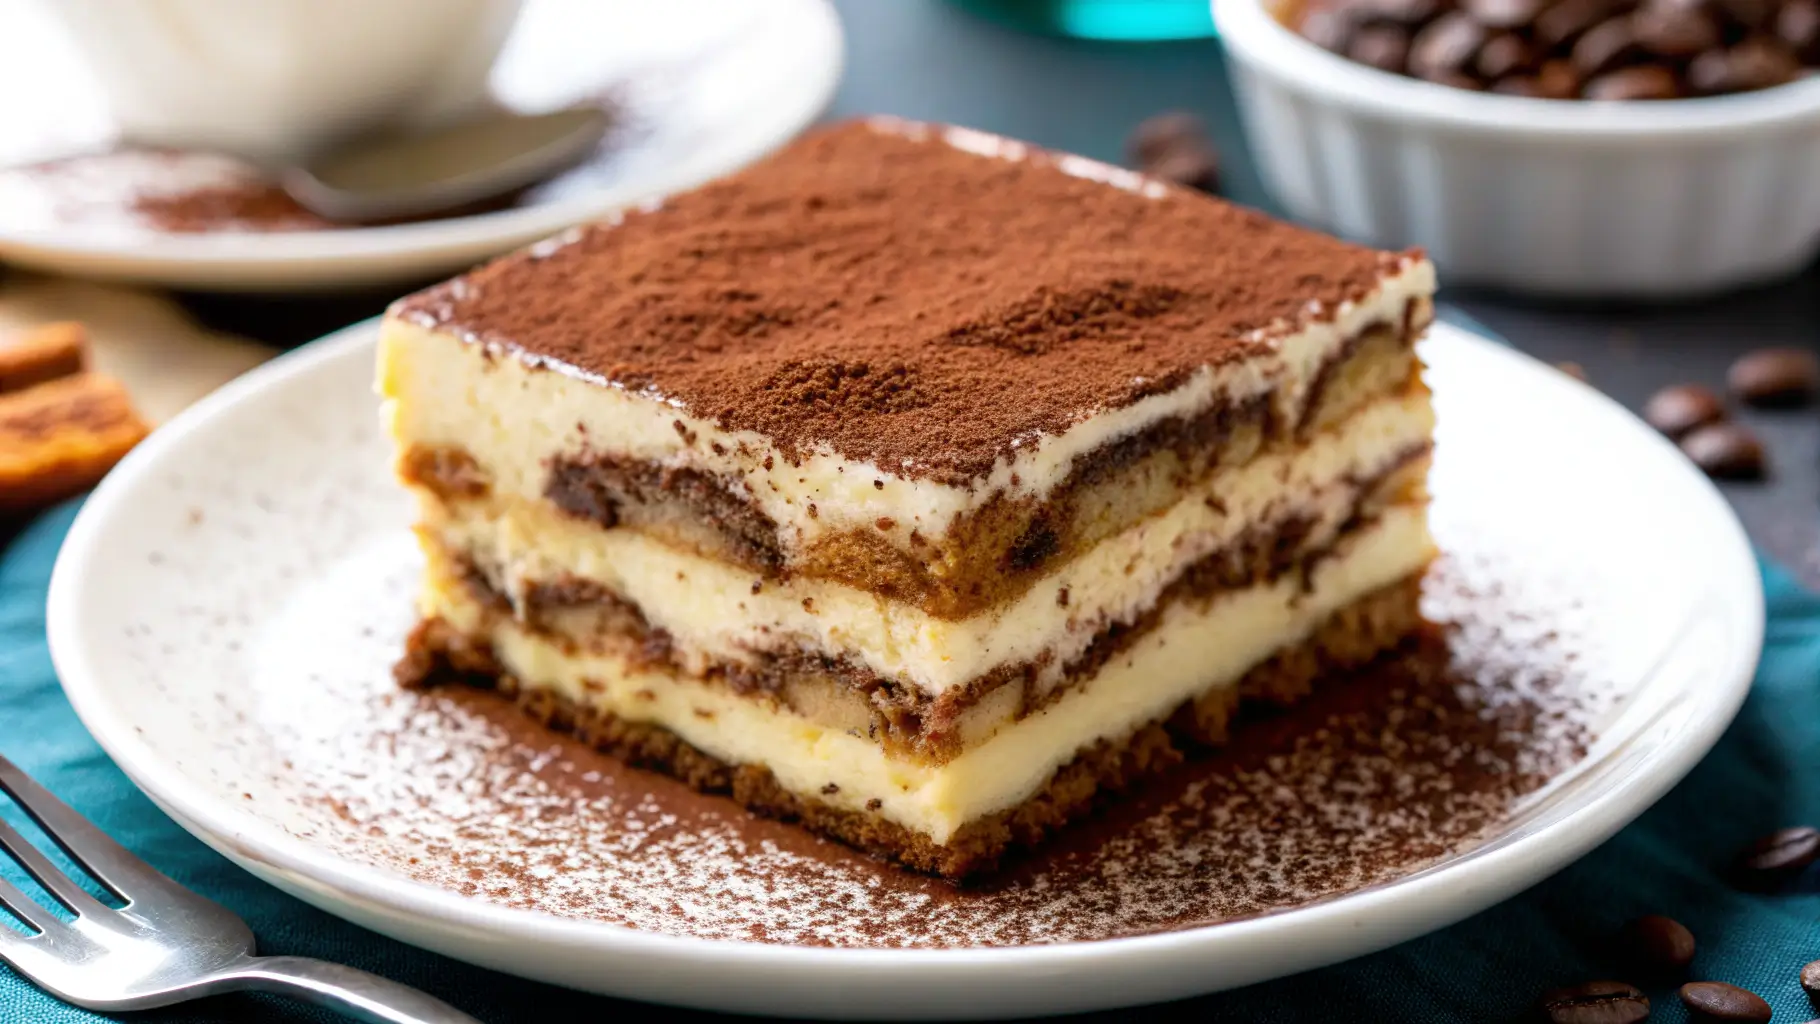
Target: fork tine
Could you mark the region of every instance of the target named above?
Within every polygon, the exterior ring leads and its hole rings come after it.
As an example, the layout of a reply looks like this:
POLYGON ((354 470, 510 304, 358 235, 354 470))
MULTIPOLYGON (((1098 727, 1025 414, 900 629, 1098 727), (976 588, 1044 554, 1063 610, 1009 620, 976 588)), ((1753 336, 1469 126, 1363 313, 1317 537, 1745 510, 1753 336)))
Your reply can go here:
POLYGON ((9 854, 47 891, 71 911, 79 915, 90 915, 106 911, 106 907, 84 890, 9 823, 0 818, 0 847, 9 854))
MULTIPOLYGON (((0 877, 0 907, 42 932, 49 932, 62 926, 62 922, 11 882, 0 877)), ((10 926, 0 922, 0 938, 9 937, 8 933, 17 934, 10 926)))
POLYGON ((181 887, 115 841, 45 789, 4 756, 0 754, 0 790, 10 795, 61 849, 116 896, 128 904, 145 895, 145 890, 158 890, 170 893, 184 893, 181 887))

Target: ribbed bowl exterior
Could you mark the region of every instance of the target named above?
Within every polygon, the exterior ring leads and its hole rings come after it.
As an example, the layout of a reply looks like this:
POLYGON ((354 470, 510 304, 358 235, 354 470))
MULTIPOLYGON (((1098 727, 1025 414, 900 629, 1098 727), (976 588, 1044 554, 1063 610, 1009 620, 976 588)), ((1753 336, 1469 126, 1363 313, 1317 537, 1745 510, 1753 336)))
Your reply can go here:
POLYGON ((1741 97, 1648 104, 1549 102, 1479 94, 1388 75, 1324 52, 1279 25, 1259 0, 1213 0, 1246 132, 1266 187, 1294 217, 1346 237, 1388 248, 1425 247, 1448 283, 1479 283, 1536 293, 1617 297, 1673 297, 1715 291, 1790 274, 1820 253, 1820 79, 1741 97))

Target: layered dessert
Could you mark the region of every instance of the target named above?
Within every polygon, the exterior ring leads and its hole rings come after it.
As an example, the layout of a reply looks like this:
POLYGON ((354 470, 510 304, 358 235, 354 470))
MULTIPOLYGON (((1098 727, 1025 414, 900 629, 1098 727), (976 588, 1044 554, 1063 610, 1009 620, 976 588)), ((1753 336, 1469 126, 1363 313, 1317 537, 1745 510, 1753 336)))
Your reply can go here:
POLYGON ((1324 674, 1364 663, 1397 646, 1419 626, 1418 580, 1432 556, 1424 490, 1434 421, 1412 345, 1432 317, 1433 268, 1420 256, 1357 248, 1125 170, 968 130, 873 119, 822 130, 749 170, 666 202, 576 230, 397 303, 385 319, 378 373, 400 478, 416 495, 426 568, 419 623, 398 673, 409 684, 455 679, 501 688, 533 714, 619 756, 918 869, 958 878, 979 872, 1201 745, 1221 742, 1241 701, 1293 702, 1324 674))

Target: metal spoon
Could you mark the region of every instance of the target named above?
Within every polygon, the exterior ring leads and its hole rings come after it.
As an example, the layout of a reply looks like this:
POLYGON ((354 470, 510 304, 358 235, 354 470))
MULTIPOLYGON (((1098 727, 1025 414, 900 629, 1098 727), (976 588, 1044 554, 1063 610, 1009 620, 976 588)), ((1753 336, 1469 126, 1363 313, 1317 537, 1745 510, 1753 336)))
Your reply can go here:
POLYGON ((598 107, 581 107, 536 115, 498 112, 420 134, 364 140, 282 172, 279 181, 286 192, 306 209, 335 222, 363 222, 425 216, 454 209, 530 186, 582 162, 599 146, 609 126, 610 116, 598 107))

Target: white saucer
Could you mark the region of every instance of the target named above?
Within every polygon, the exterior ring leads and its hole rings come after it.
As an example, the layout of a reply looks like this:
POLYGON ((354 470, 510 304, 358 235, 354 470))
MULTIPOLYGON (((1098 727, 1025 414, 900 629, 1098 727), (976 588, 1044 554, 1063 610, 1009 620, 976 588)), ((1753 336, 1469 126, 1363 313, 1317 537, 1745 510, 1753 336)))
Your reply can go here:
MULTIPOLYGON (((204 289, 287 291, 415 281, 441 276, 561 229, 731 172, 786 142, 821 115, 839 82, 844 47, 838 19, 826 0, 666 0, 662 3, 530 0, 492 78, 494 93, 507 105, 532 111, 560 106, 585 95, 612 94, 627 126, 600 159, 536 194, 535 202, 498 212, 397 226, 308 231, 178 234, 127 223, 69 223, 51 220, 25 202, 12 212, 0 201, 0 260, 47 271, 204 289)), ((57 32, 29 0, 0 0, 0 166, 106 146, 112 133, 96 88, 57 32)))
MULTIPOLYGON (((1519 892, 1602 842, 1662 795, 1710 749, 1743 701, 1760 649, 1764 611, 1756 566, 1744 534, 1718 493, 1667 443, 1599 393, 1504 347, 1440 324, 1423 347, 1441 421, 1434 478, 1436 534, 1453 557, 1502 559, 1568 581, 1561 611, 1599 641, 1598 672, 1613 692, 1588 725, 1598 733, 1584 759, 1521 804, 1482 840, 1404 878, 1277 913, 1192 929, 1108 940, 994 948, 846 949, 704 939, 544 914, 408 879, 350 853, 390 839, 310 815, 295 778, 339 770, 336 728, 362 709, 334 703, 351 672, 391 698, 384 672, 410 622, 410 505, 392 484, 370 385, 374 327, 363 323, 262 367, 191 409, 136 450, 87 501, 62 550, 49 594, 49 644, 69 698, 88 728, 126 773, 183 826, 254 874, 319 907, 408 942, 507 972, 601 993, 725 1010, 844 1018, 981 1017, 1079 1011, 1173 999, 1245 984, 1361 955, 1446 925, 1519 892)), ((400 777, 397 790, 436 806, 462 806, 470 797, 400 777)), ((460 739, 436 736, 442 757, 465 757, 460 739)), ((650 850, 588 850, 587 857, 650 856, 650 850)))

